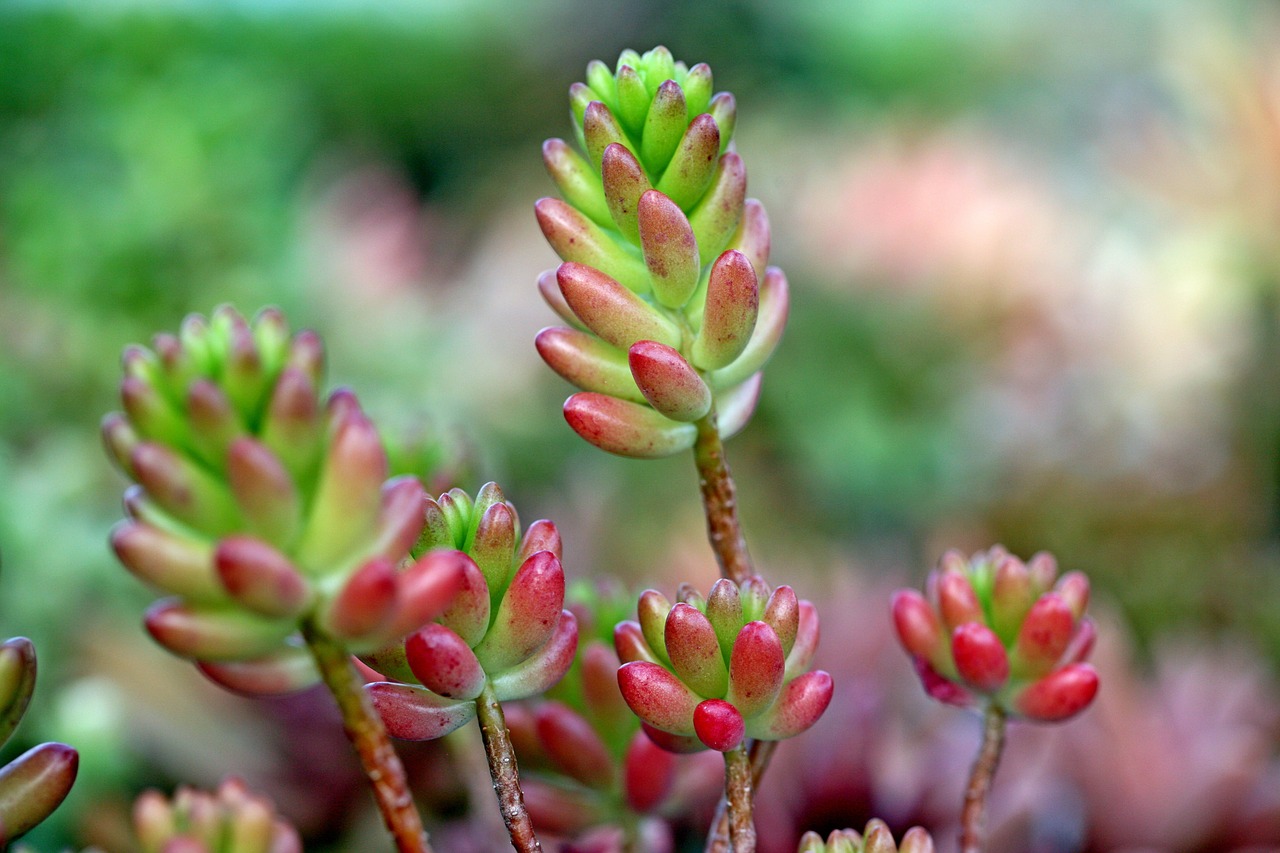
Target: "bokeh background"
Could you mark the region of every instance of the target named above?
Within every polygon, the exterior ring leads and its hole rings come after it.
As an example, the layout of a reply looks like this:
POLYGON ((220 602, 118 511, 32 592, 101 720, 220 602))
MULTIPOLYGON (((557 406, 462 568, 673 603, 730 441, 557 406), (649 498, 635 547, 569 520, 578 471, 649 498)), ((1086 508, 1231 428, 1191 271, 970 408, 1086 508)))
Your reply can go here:
MULTIPOLYGON (((1059 732, 1016 730, 994 801, 996 848, 1011 851, 1280 850, 1280 9, 1260 2, 1150 0, 855 0, 595 3, 590 0, 323 0, 0 0, 0 633, 35 639, 42 667, 33 708, 10 749, 59 738, 82 750, 82 778, 64 807, 29 839, 38 850, 120 845, 127 804, 142 787, 213 783, 233 771, 271 795, 317 850, 378 850, 385 844, 323 695, 254 702, 220 694, 146 640, 138 621, 151 595, 114 563, 105 544, 123 484, 101 453, 96 424, 116 403, 119 350, 227 301, 247 312, 271 303, 328 340, 332 381, 351 385, 417 464, 470 490, 496 478, 527 519, 548 515, 566 532, 566 570, 577 579, 609 574, 641 587, 714 577, 688 459, 643 463, 607 457, 572 436, 558 410, 569 389, 537 360, 531 337, 552 319, 532 284, 555 260, 532 218, 532 201, 553 191, 538 154, 543 138, 570 135, 566 91, 590 60, 663 43, 687 63, 706 61, 739 101, 737 146, 773 222, 774 257, 792 281, 794 314, 752 425, 729 446, 750 545, 768 575, 823 603, 825 664, 837 676, 837 702, 818 730, 784 747, 760 798, 766 850, 786 850, 803 829, 862 824, 874 811, 899 828, 921 821, 949 845, 977 722, 930 708, 889 636, 887 598, 895 583, 918 583, 945 547, 1054 551, 1064 568, 1088 571, 1107 630, 1097 657, 1105 682, 1097 707, 1059 732)), ((442 850, 494 850, 484 784, 461 784, 465 744, 406 748, 442 850)))

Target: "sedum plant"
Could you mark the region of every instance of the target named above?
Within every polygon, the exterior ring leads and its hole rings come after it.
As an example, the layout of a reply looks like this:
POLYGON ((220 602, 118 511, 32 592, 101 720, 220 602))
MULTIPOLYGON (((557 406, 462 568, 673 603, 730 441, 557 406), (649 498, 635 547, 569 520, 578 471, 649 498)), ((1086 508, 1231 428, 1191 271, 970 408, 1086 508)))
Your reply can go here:
MULTIPOLYGON (((514 506, 493 482, 471 495, 456 486, 431 499, 416 476, 393 476, 379 434, 350 389, 323 390, 323 347, 315 332, 292 332, 280 312, 267 308, 249 320, 228 306, 125 351, 122 408, 102 423, 108 453, 131 483, 111 544, 123 565, 161 595, 143 619, 153 639, 228 690, 256 697, 323 683, 333 696, 398 851, 432 850, 390 736, 415 740, 443 737, 476 719, 502 817, 515 850, 541 851, 538 828, 572 837, 564 851, 668 851, 673 838, 655 819, 678 786, 678 753, 711 750, 724 755, 724 795, 707 831, 706 851, 755 851, 754 792, 778 741, 805 733, 827 709, 836 689, 828 672, 810 669, 819 634, 817 607, 752 563, 723 443, 748 423, 763 386, 762 371, 782 337, 790 304, 787 279, 769 261, 771 229, 762 203, 748 197, 746 164, 732 144, 737 102, 715 88, 706 64, 685 65, 660 46, 644 54, 624 50, 613 70, 597 61, 569 91, 574 142, 547 140, 542 158, 560 196, 535 203, 536 221, 561 263, 538 278, 539 291, 564 324, 540 331, 534 345, 546 364, 578 389, 564 404, 564 418, 576 433, 603 451, 642 459, 692 451, 711 548, 721 575, 706 596, 682 583, 674 603, 652 588, 622 611, 598 598, 578 608, 591 627, 580 650, 578 616, 566 607, 560 532, 546 519, 522 528, 514 506), (519 762, 534 773, 522 783, 519 762)), ((1053 561, 1042 555, 1025 564, 995 548, 968 560, 949 552, 923 595, 907 590, 893 600, 894 623, 931 697, 983 712, 988 730, 964 804, 964 851, 980 849, 982 812, 1008 717, 1061 721, 1083 710, 1097 689, 1097 676, 1084 662, 1095 632, 1084 613, 1089 584, 1076 572, 1057 579, 1053 561)), ((145 795, 138 807, 138 832, 148 850, 296 850, 296 837, 237 782, 213 794, 145 795)), ((874 819, 863 832, 806 833, 799 851, 930 853, 934 843, 923 829, 910 830, 897 847, 886 824, 874 819)), ((0 828, 11 832, 11 813, 38 820, 58 799, 45 787, 8 812, 0 773, 0 828)))

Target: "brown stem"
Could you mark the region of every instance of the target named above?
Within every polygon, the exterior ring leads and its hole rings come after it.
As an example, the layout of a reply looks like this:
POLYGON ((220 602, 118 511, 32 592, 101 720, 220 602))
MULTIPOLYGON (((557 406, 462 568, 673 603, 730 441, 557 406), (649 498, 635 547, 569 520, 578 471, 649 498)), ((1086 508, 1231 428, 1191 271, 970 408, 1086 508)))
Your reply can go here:
POLYGON ((714 409, 697 422, 697 437, 694 450, 710 543, 716 555, 723 576, 738 583, 754 573, 738 517, 734 482, 726 461, 714 409))
POLYGON ((983 737, 980 749, 972 769, 965 794, 962 816, 962 828, 960 840, 961 853, 981 853, 984 838, 986 801, 1000 760, 1004 742, 1006 717, 1004 711, 993 703, 987 709, 984 715, 983 737))
POLYGON ((502 815, 515 850, 525 853, 542 850, 525 807, 520 786, 516 758, 500 704, 491 685, 487 684, 476 702, 482 737, 485 746, 490 772, 502 815))
POLYGON ((751 763, 744 744, 724 754, 726 766, 726 798, 728 802, 728 815, 733 853, 756 853, 756 834, 752 815, 753 784, 751 763))
POLYGON ((390 741, 382 722, 362 688, 362 681, 350 661, 349 653, 341 644, 321 632, 308 622, 303 622, 302 633, 322 678, 338 705, 346 734, 355 749, 372 787, 378 807, 400 853, 433 853, 408 786, 404 769, 390 741))
MULTIPOLYGON (((730 853, 731 846, 730 826, 727 797, 722 797, 718 805, 705 846, 705 853, 730 853)), ((751 775, 753 786, 758 786, 761 778, 768 766, 777 745, 777 741, 752 741, 748 751, 751 767, 751 775)))

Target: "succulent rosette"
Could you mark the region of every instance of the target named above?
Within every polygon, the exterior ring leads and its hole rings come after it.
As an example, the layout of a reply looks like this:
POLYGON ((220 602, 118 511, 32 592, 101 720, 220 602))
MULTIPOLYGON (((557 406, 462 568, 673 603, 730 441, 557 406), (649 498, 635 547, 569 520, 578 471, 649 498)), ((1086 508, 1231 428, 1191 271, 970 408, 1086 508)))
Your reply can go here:
POLYGON ((655 743, 674 752, 696 751, 707 747, 724 753, 739 746, 745 738, 774 741, 799 734, 813 725, 829 705, 834 686, 826 671, 807 671, 818 642, 819 626, 816 610, 809 601, 798 600, 792 588, 784 585, 772 590, 759 576, 751 576, 739 584, 724 578, 717 581, 706 598, 686 584, 681 587, 674 605, 657 590, 646 590, 638 601, 638 621, 622 621, 615 630, 615 648, 623 664, 616 675, 622 696, 655 743))
MULTIPOLYGON (((78 751, 64 744, 50 741, 34 747, 0 768, 0 849, 38 825, 59 806, 74 784, 78 770, 78 751)), ((23 719, 34 690, 37 666, 34 646, 27 638, 17 637, 0 644, 0 745, 7 741, 23 719)))
POLYGON ((927 580, 925 595, 910 589, 895 592, 892 605, 893 621, 901 644, 912 657, 926 693, 944 703, 975 708, 997 707, 1009 715, 1042 722, 1063 721, 1079 713, 1092 702, 1099 686, 1097 672, 1085 661, 1097 637, 1093 621, 1085 615, 1090 583, 1081 572, 1070 572, 1058 577, 1057 563, 1049 553, 1038 553, 1025 563, 998 546, 967 559, 958 551, 948 551, 927 580))
POLYGON ((788 313, 788 285, 780 269, 768 266, 770 227, 762 204, 746 197, 746 172, 740 156, 729 147, 737 110, 731 93, 714 94, 708 65, 684 66, 661 46, 642 55, 625 50, 614 73, 598 60, 587 66, 587 83, 575 83, 569 90, 580 153, 562 139, 549 139, 543 146, 544 162, 562 197, 539 199, 535 209, 544 236, 565 263, 539 277, 539 290, 567 326, 544 329, 535 340, 540 354, 557 373, 582 390, 565 402, 565 419, 583 438, 607 451, 634 457, 663 457, 694 446, 696 423, 714 411, 719 434, 729 437, 747 423, 758 399, 762 369, 781 337, 788 313))
POLYGON ((445 609, 462 579, 457 566, 433 559, 408 563, 409 551, 423 527, 424 488, 413 476, 389 478, 387 457, 375 428, 350 390, 340 389, 322 398, 323 346, 310 330, 292 334, 280 312, 266 308, 250 322, 225 305, 208 318, 189 315, 177 335, 158 334, 150 348, 131 346, 124 352, 123 409, 104 418, 103 431, 109 454, 134 484, 125 494, 126 519, 112 531, 111 544, 121 562, 141 579, 167 595, 146 611, 145 625, 155 640, 174 654, 193 660, 208 677, 232 689, 254 695, 284 692, 309 685, 318 678, 300 633, 304 624, 356 651, 377 648, 416 629, 445 609))
POLYGON ((455 565, 462 579, 457 595, 439 617, 399 642, 363 656, 364 663, 382 679, 365 685, 390 734, 401 739, 422 740, 443 736, 470 721, 477 713, 476 703, 487 689, 501 702, 540 694, 559 680, 573 662, 578 638, 576 617, 564 608, 565 580, 561 562, 561 537, 552 521, 536 520, 522 536, 516 510, 495 483, 482 486, 474 499, 458 488, 426 501, 425 528, 414 550, 423 554, 422 560, 455 565))
POLYGON ((301 853, 303 847, 296 829, 279 815, 269 799, 252 793, 239 778, 229 777, 212 793, 184 786, 177 789, 171 799, 154 789, 145 791, 134 801, 133 822, 139 853, 301 853))
POLYGON ((900 844, 895 844, 893 836, 887 825, 879 819, 871 819, 861 834, 851 829, 833 830, 825 840, 816 832, 808 831, 801 837, 797 853, 933 853, 935 846, 930 834, 920 827, 913 827, 905 833, 900 844))

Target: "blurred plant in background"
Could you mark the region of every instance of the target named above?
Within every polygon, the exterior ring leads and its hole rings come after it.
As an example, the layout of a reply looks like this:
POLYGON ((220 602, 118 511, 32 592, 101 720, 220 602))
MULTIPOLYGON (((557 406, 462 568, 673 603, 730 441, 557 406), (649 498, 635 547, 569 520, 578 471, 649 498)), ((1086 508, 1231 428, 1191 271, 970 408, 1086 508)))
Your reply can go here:
MULTIPOLYGON (((657 42, 709 62, 749 108, 734 137, 752 164, 750 193, 768 202, 776 249, 798 295, 761 404, 735 455, 747 522, 762 565, 833 563, 824 540, 844 553, 819 579, 850 609, 855 589, 888 599, 878 576, 913 577, 948 544, 1053 550, 1064 566, 1081 567, 1135 631, 1135 651, 1095 660, 1108 687, 1076 727, 1040 739, 1015 729, 992 807, 992 844, 1002 850, 1224 850, 1279 843, 1274 672, 1280 660, 1276 451, 1275 138, 1277 20, 1260 4, 1137 3, 920 2, 649 4, 605 11, 579 1, 441 4, 191 5, 15 3, 0 8, 0 479, 0 544, 5 556, 0 625, 36 640, 45 669, 21 746, 55 738, 81 747, 81 778, 64 807, 28 837, 39 850, 73 844, 128 811, 118 792, 187 779, 209 788, 252 756, 249 785, 270 794, 316 849, 343 849, 371 836, 345 754, 315 734, 333 799, 318 804, 286 767, 299 757, 285 732, 331 719, 314 693, 243 708, 199 692, 197 677, 108 626, 130 622, 147 601, 101 547, 118 492, 94 436, 97 413, 108 409, 121 346, 221 302, 281 305, 296 325, 324 328, 340 382, 359 382, 367 409, 419 437, 392 458, 392 474, 486 468, 537 515, 555 517, 572 545, 569 578, 602 564, 634 576, 651 569, 657 530, 671 546, 669 576, 649 583, 712 582, 706 561, 678 548, 695 537, 691 499, 668 499, 670 480, 693 476, 676 462, 619 467, 574 440, 548 412, 564 394, 528 344, 546 314, 526 282, 550 261, 527 204, 548 189, 527 151, 564 127, 563 87, 592 57, 657 42), (1143 768, 1158 757, 1188 763, 1161 776, 1187 788, 1158 793, 1092 755, 1143 768), (206 743, 185 743, 176 719, 200 712, 206 743), (1226 638, 1193 652, 1169 652, 1172 635, 1226 638), (1161 757, 1151 718, 1189 746, 1161 757), (1075 807, 1039 813, 1029 792, 1048 790, 1075 807), (1039 771, 1057 749, 1087 757, 1039 771), (234 746, 250 730, 260 750, 234 746)), ((871 609, 867 652, 829 657, 854 619, 829 620, 817 661, 838 683, 826 720, 782 749, 765 783, 823 763, 813 744, 837 737, 870 768, 842 781, 815 770, 798 792, 761 795, 810 814, 781 816, 788 830, 859 828, 879 814, 899 837, 913 822, 930 827, 942 850, 958 794, 926 774, 966 755, 973 731, 931 714, 887 640, 888 617, 871 609), (824 819, 812 812, 847 795, 866 810, 824 819)), ((467 833, 469 793, 438 777, 476 756, 477 742, 452 740, 407 754, 414 785, 443 824, 467 833)))

